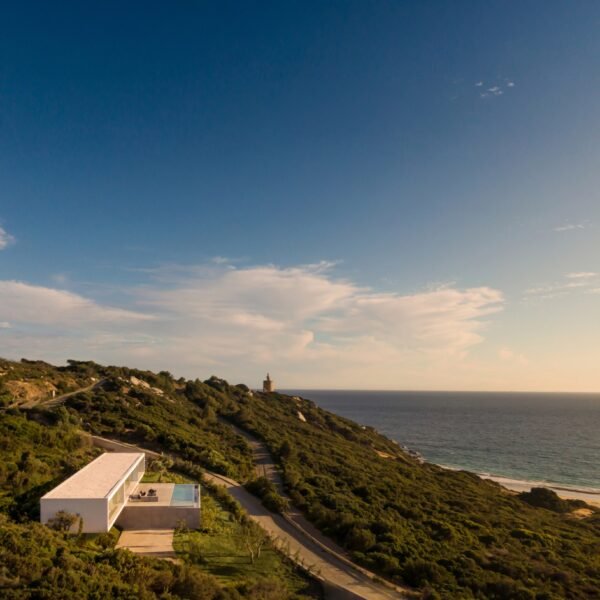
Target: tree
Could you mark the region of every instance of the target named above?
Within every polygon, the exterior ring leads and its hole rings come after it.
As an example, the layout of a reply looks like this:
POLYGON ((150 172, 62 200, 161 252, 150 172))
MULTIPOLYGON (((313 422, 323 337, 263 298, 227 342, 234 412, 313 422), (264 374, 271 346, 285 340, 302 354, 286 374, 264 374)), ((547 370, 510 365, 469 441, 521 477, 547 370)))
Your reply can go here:
POLYGON ((155 458, 151 463, 149 470, 158 473, 158 482, 162 482, 163 477, 166 475, 169 469, 173 467, 173 462, 170 458, 166 457, 159 458, 155 458))
POLYGON ((53 518, 49 519, 47 523, 49 527, 57 531, 65 533, 70 531, 73 526, 78 520, 82 521, 79 516, 70 513, 62 510, 57 512, 53 518))
POLYGON ((245 521, 240 528, 240 533, 241 543, 244 548, 249 554, 252 565, 259 558, 262 550, 267 543, 269 538, 264 530, 254 523, 250 521, 245 521))
POLYGON ((217 503, 209 495, 205 495, 202 501, 202 520, 201 525, 203 530, 207 533, 212 533, 218 530, 218 521, 219 509, 217 503))

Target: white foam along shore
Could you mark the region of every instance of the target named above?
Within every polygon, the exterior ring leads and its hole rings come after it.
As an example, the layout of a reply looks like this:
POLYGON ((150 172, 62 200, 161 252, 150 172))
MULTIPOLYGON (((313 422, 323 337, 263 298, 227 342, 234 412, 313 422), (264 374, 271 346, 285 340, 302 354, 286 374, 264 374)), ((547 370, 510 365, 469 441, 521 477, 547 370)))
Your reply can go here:
MULTIPOLYGON (((480 478, 491 480, 514 492, 524 492, 529 491, 535 487, 542 487, 547 488, 555 492, 560 498, 582 500, 594 506, 600 507, 600 489, 592 488, 576 488, 564 485, 541 481, 534 481, 520 480, 502 476, 494 475, 487 473, 476 473, 480 478)), ((438 465, 445 469, 454 470, 463 470, 456 467, 452 467, 445 465, 438 465)))
POLYGON ((554 491, 560 498, 582 500, 590 504, 600 507, 600 490, 592 488, 573 488, 545 482, 527 481, 517 480, 505 477, 485 474, 478 474, 481 478, 491 480, 496 482, 508 489, 517 492, 529 491, 534 487, 544 487, 554 491))

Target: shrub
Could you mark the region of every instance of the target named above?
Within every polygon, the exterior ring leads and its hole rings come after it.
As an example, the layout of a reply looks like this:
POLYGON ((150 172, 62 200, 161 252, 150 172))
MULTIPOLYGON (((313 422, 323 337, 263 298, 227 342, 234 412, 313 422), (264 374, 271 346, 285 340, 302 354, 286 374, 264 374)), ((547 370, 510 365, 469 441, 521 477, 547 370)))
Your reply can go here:
POLYGON ((63 511, 58 511, 53 518, 49 519, 47 523, 48 527, 57 531, 65 533, 71 531, 75 524, 79 523, 82 528, 82 519, 76 515, 63 511))
POLYGON ((273 483, 265 477, 260 477, 246 483, 246 489, 261 499, 265 507, 274 512, 282 513, 289 509, 289 504, 288 500, 280 495, 277 491, 273 483))
POLYGON ((376 541, 375 535, 368 529, 367 529, 356 526, 350 530, 346 536, 346 544, 349 549, 360 552, 364 552, 373 547, 376 541))
POLYGON ((443 580, 446 571, 436 563, 418 559, 419 560, 411 560, 406 563, 402 569, 402 576, 406 583, 413 586, 420 587, 426 584, 434 584, 443 580))
POLYGON ((533 487, 530 491, 519 494, 519 498, 532 506, 543 508, 559 513, 563 513, 569 511, 569 504, 558 496, 555 492, 547 488, 539 487, 533 487))

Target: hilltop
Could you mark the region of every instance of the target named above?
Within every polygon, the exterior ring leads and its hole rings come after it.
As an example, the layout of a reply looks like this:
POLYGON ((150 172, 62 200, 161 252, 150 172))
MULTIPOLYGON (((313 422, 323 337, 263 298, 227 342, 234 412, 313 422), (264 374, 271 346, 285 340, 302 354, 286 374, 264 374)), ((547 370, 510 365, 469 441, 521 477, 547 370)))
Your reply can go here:
POLYGON ((88 460, 95 451, 80 441, 82 430, 167 453, 174 459, 174 470, 198 478, 204 469, 243 481, 272 509, 286 511, 289 500, 319 530, 337 542, 349 558, 391 582, 412 586, 425 598, 521 598, 525 599, 594 598, 600 588, 600 512, 592 510, 587 518, 576 518, 581 502, 557 501, 551 494, 515 495, 494 483, 465 472, 446 471, 432 464, 422 464, 378 432, 321 409, 309 400, 276 393, 251 392, 244 384, 234 385, 216 377, 200 380, 175 379, 171 374, 102 366, 91 362, 71 361, 63 368, 36 361, 0 361, 0 404, 4 405, 1 440, 0 508, 12 526, 37 528, 26 519, 36 517, 36 502, 45 489, 88 460), (269 477, 256 479, 251 447, 232 425, 262 441, 279 469, 281 489, 269 477))

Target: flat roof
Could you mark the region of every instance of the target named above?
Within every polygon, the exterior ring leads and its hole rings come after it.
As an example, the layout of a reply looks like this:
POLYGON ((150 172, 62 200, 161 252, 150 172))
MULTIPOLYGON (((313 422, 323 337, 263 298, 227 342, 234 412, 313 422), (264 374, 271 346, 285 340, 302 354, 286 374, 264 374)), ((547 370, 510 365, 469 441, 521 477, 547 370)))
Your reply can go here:
POLYGON ((124 479, 130 469, 144 457, 144 453, 104 453, 46 494, 41 498, 46 499, 56 498, 60 499, 71 498, 75 499, 100 498, 105 498, 119 482, 124 479))

